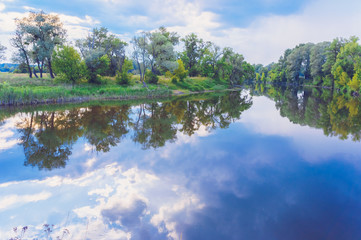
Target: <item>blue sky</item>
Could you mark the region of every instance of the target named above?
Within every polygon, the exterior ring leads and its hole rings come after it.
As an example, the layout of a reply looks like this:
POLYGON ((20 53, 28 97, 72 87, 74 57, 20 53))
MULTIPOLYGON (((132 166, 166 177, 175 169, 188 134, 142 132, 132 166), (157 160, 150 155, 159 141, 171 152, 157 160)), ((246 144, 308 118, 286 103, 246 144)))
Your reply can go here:
POLYGON ((339 1, 335 0, 241 0, 181 0, 175 1, 171 0, 137 1, 113 0, 77 0, 67 1, 55 0, 51 1, 43 0, 0 0, 0 42, 4 45, 9 46, 8 40, 14 29, 13 18, 22 17, 30 10, 43 10, 48 13, 55 13, 60 15, 68 30, 69 40, 84 37, 92 27, 104 26, 127 41, 138 32, 142 30, 153 30, 162 25, 173 31, 177 31, 182 36, 194 32, 206 40, 210 40, 223 47, 229 46, 245 56, 246 60, 252 63, 260 63, 267 64, 278 59, 285 49, 291 48, 300 43, 311 42, 329 41, 336 37, 361 36, 361 29, 358 25, 361 21, 361 2, 352 0, 339 1))

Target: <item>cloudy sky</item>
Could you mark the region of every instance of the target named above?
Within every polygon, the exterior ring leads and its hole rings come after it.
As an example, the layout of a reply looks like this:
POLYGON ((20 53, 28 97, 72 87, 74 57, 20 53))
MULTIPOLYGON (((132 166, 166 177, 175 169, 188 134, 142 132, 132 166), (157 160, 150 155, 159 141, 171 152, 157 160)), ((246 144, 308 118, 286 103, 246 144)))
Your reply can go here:
POLYGON ((44 10, 45 12, 59 14, 67 29, 69 40, 80 38, 86 36, 88 30, 94 27, 104 26, 127 41, 140 30, 154 30, 162 25, 173 31, 177 31, 182 36, 194 32, 204 39, 212 41, 223 47, 228 46, 243 54, 248 62, 267 64, 278 59, 285 49, 293 47, 299 43, 329 41, 336 37, 361 36, 361 29, 358 25, 361 21, 361 1, 349 0, 340 1, 336 0, 200 0, 155 0, 151 1, 141 0, 74 0, 70 1, 54 0, 0 0, 0 42, 4 45, 10 47, 8 41, 15 28, 13 18, 20 18, 26 15, 28 11, 44 10))

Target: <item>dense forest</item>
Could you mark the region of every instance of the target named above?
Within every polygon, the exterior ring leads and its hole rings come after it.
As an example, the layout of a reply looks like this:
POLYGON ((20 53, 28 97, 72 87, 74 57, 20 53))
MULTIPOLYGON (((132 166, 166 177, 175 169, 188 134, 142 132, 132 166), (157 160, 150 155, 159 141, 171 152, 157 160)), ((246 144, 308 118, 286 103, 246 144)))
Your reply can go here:
POLYGON ((361 47, 356 36, 349 39, 337 38, 330 42, 300 44, 294 48, 286 50, 277 63, 273 63, 265 67, 261 65, 255 65, 256 75, 256 81, 275 83, 284 83, 300 85, 305 84, 326 87, 338 90, 345 93, 358 96, 360 92, 361 76, 361 47))

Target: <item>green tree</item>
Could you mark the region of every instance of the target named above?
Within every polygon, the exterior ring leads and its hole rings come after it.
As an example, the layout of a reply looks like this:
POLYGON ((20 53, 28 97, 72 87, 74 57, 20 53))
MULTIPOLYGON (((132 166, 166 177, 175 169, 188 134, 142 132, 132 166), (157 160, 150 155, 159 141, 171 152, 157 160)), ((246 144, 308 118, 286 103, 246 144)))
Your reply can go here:
POLYGON ((146 35, 147 39, 148 39, 146 48, 148 53, 149 62, 151 70, 154 74, 163 73, 167 71, 173 71, 177 66, 175 62, 176 58, 176 54, 174 48, 179 42, 179 36, 174 32, 168 32, 165 27, 160 27, 157 31, 151 32, 147 32, 146 35))
POLYGON ((184 42, 185 47, 185 51, 182 53, 181 58, 185 65, 188 71, 190 76, 197 76, 200 72, 200 67, 199 65, 204 53, 207 48, 208 43, 206 43, 195 34, 191 33, 180 41, 184 42))
POLYGON ((98 75, 105 75, 105 74, 109 68, 110 61, 107 55, 104 55, 104 52, 101 50, 94 50, 89 53, 85 59, 85 63, 87 68, 88 83, 100 84, 101 83, 100 79, 98 75))
POLYGON ((116 79, 117 83, 121 85, 128 85, 131 79, 131 76, 132 74, 128 72, 133 69, 133 62, 127 58, 125 58, 122 68, 122 72, 120 74, 119 70, 116 79))
POLYGON ((100 82, 98 75, 106 75, 115 76, 117 72, 122 72, 122 68, 125 58, 125 47, 128 45, 115 36, 116 35, 108 34, 107 28, 103 27, 92 29, 91 33, 84 39, 80 39, 76 41, 76 45, 79 49, 82 56, 85 61, 87 67, 88 73, 88 81, 91 83, 95 83, 99 84, 100 82))
POLYGON ((361 47, 358 43, 358 38, 352 36, 349 41, 343 46, 342 46, 338 55, 335 63, 332 68, 331 72, 335 80, 335 86, 342 89, 346 90, 345 86, 346 87, 350 85, 352 90, 356 90, 358 93, 360 88, 359 83, 359 74, 361 71, 361 47))
POLYGON ((188 71, 186 71, 182 60, 180 59, 178 60, 177 61, 178 66, 174 71, 174 77, 180 81, 182 81, 187 77, 188 71))
POLYGON ((219 80, 219 75, 217 63, 222 55, 222 53, 221 48, 213 43, 209 43, 209 44, 205 50, 202 58, 200 61, 201 74, 204 76, 210 77, 219 80))
POLYGON ((25 63, 27 68, 27 72, 29 73, 29 77, 32 78, 31 60, 29 54, 29 43, 26 41, 25 36, 26 35, 25 31, 22 27, 22 21, 18 19, 15 20, 16 26, 16 30, 14 35, 15 36, 10 39, 10 43, 17 51, 13 54, 12 61, 15 63, 25 63))
POLYGON ((330 46, 330 42, 324 42, 316 44, 311 48, 310 61, 311 75, 313 79, 317 79, 320 80, 326 76, 323 67, 327 60, 326 49, 330 46))
POLYGON ((136 62, 137 66, 137 70, 139 71, 140 77, 140 81, 144 84, 142 85, 146 86, 145 81, 145 75, 147 67, 149 64, 149 58, 147 48, 148 44, 148 40, 144 31, 140 36, 134 36, 132 40, 133 50, 132 59, 136 62))
POLYGON ((65 82, 69 82, 73 85, 79 81, 84 75, 85 70, 85 66, 81 60, 81 56, 72 46, 65 46, 58 47, 56 51, 54 51, 53 56, 53 60, 54 72, 59 75, 60 79, 65 82))
POLYGON ((63 27, 63 25, 60 21, 59 16, 50 14, 47 14, 42 11, 38 12, 30 12, 29 16, 17 21, 21 33, 25 33, 25 44, 31 45, 31 55, 33 59, 37 64, 39 68, 41 78, 44 69, 45 63, 46 65, 51 77, 54 78, 52 67, 52 54, 56 45, 62 44, 65 40, 66 31, 63 27))

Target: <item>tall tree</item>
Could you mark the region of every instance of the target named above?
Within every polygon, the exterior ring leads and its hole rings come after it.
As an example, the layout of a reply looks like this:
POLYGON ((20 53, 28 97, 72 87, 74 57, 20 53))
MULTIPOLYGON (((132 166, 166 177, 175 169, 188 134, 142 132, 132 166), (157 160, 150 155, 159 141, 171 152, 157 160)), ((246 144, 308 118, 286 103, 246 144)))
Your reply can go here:
POLYGON ((149 58, 147 49, 148 43, 147 37, 145 32, 144 32, 139 36, 134 36, 132 40, 133 49, 133 53, 132 57, 135 62, 136 62, 138 70, 139 70, 140 77, 140 81, 142 82, 145 87, 146 85, 144 79, 147 66, 149 65, 149 58))
POLYGON ((187 68, 190 76, 195 76, 199 74, 200 68, 199 70, 200 59, 202 59, 204 53, 210 43, 206 43, 195 34, 191 33, 180 41, 184 42, 185 47, 185 51, 183 52, 181 57, 187 68))
POLYGON ((120 71, 125 57, 125 49, 126 43, 123 42, 114 35, 108 35, 108 30, 103 27, 99 28, 94 28, 87 38, 83 39, 76 40, 76 45, 80 50, 82 56, 85 61, 88 71, 88 82, 93 83, 99 84, 100 82, 98 75, 107 75, 105 74, 115 75, 117 71, 120 71))
POLYGON ((312 78, 321 78, 325 77, 325 73, 323 70, 323 66, 326 62, 327 58, 326 53, 326 49, 330 46, 330 42, 323 42, 315 45, 311 48, 310 61, 311 74, 312 78))
POLYGON ((50 14, 47 14, 42 11, 38 12, 30 12, 28 17, 25 17, 18 21, 19 26, 21 31, 25 33, 25 39, 27 44, 31 44, 32 48, 32 55, 34 60, 38 64, 41 76, 42 76, 43 68, 46 63, 49 72, 51 77, 54 78, 52 67, 52 54, 56 45, 60 45, 65 41, 66 31, 63 27, 63 25, 60 21, 59 16, 50 14))
POLYGON ((147 42, 147 49, 150 67, 152 72, 155 74, 168 71, 173 71, 177 67, 176 60, 176 54, 174 48, 179 42, 179 36, 174 32, 168 32, 165 27, 160 27, 157 31, 151 32, 146 32, 147 42))
POLYGON ((17 49, 17 51, 14 55, 13 60, 15 60, 14 62, 21 64, 21 63, 25 63, 27 66, 29 77, 32 78, 32 72, 30 62, 29 51, 29 47, 30 43, 25 40, 25 34, 26 34, 24 30, 21 26, 21 20, 17 19, 15 20, 16 26, 16 30, 14 36, 10 40, 11 45, 16 49, 17 49))

